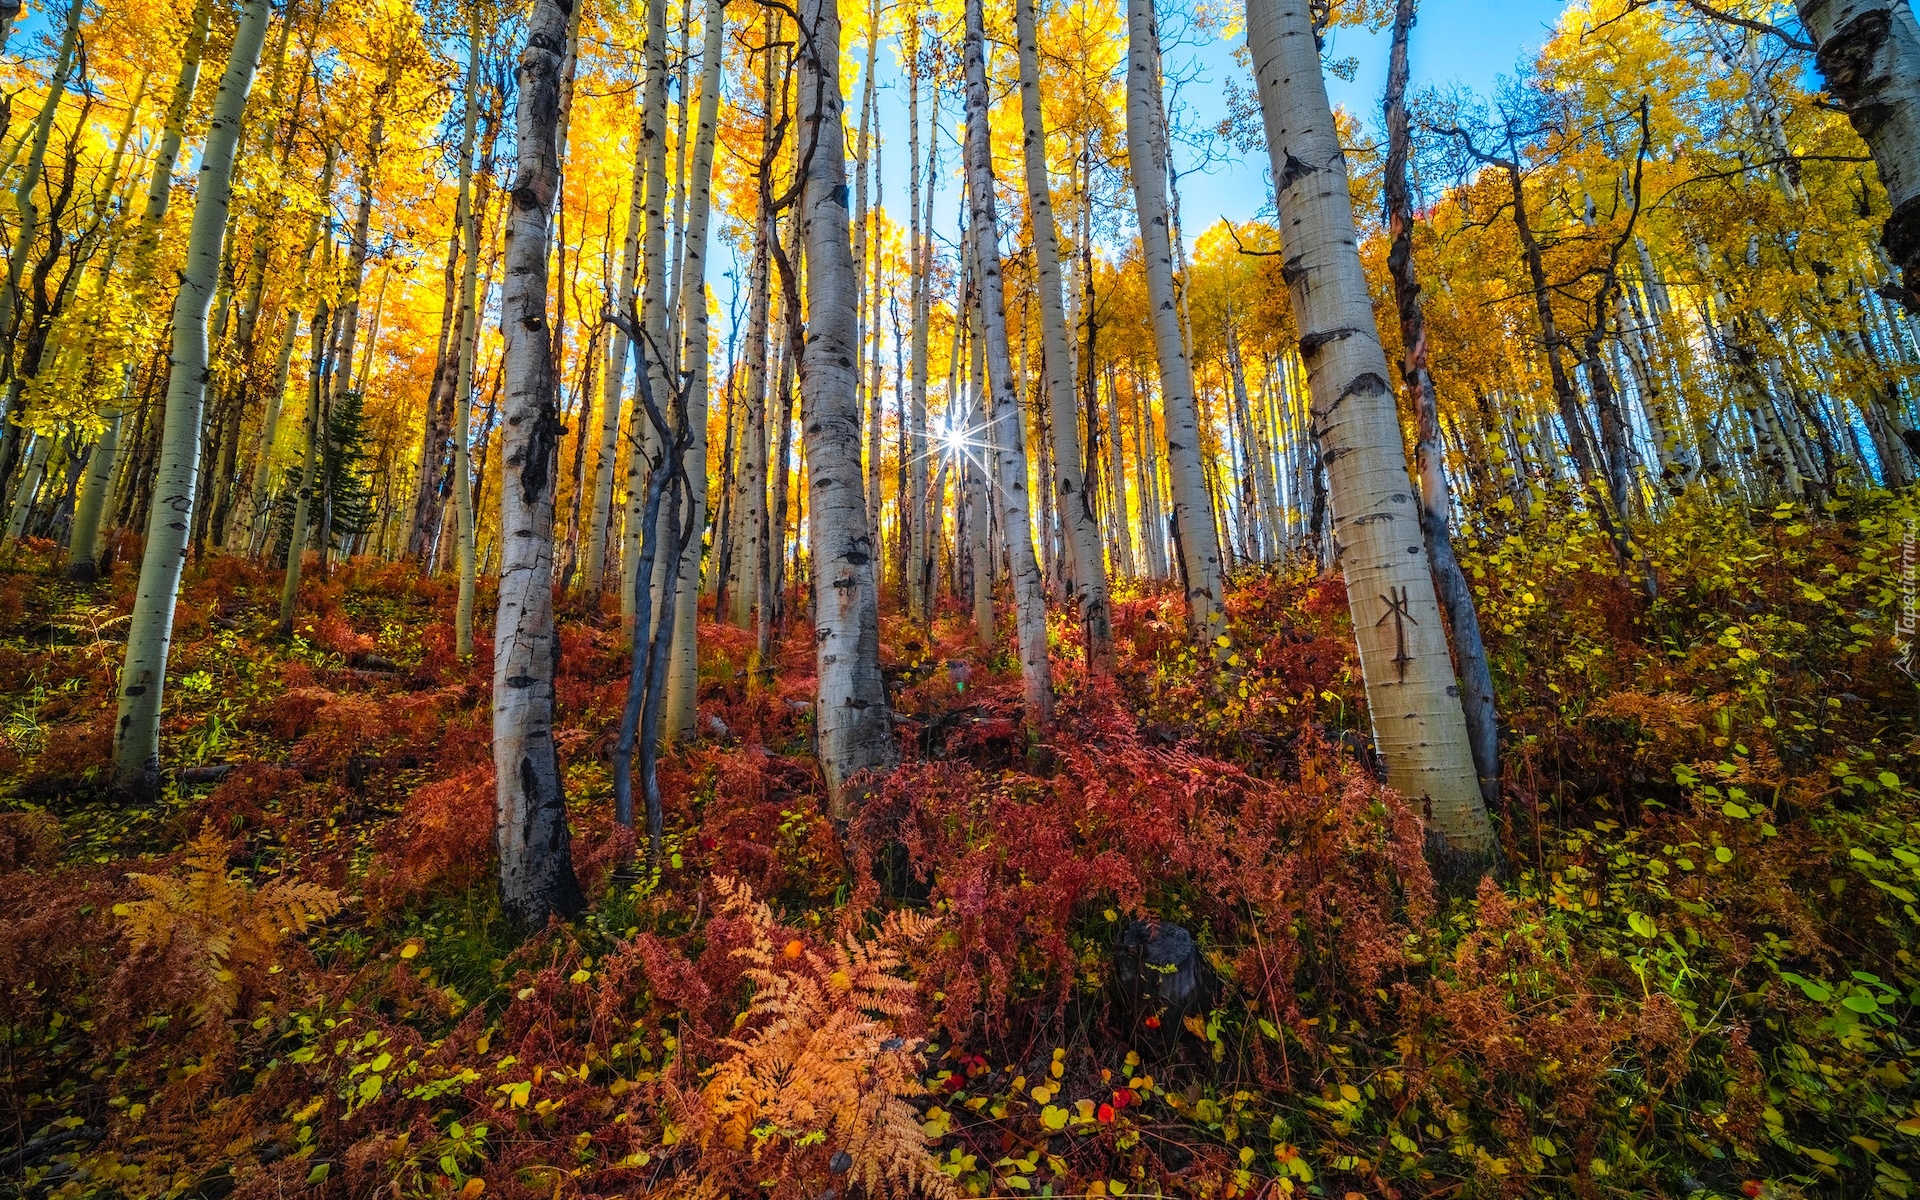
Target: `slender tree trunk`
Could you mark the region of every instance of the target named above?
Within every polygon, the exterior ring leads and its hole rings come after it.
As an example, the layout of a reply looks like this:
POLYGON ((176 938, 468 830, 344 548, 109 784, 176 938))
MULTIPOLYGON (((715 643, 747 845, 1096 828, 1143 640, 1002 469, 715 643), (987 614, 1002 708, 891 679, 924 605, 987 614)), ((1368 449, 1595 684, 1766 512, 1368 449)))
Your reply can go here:
POLYGON ((1437 400, 1427 361, 1427 347, 1419 283, 1413 258, 1413 203, 1407 179, 1407 159, 1411 146, 1404 96, 1409 74, 1408 43, 1415 17, 1414 0, 1397 0, 1384 111, 1389 138, 1384 195, 1391 239, 1389 263, 1405 352, 1401 375, 1413 402, 1417 431, 1415 466, 1420 486, 1419 523, 1458 669, 1460 700, 1482 799, 1489 805, 1498 804, 1500 789, 1498 729, 1491 674, 1471 589, 1454 552, 1450 535, 1451 501, 1440 429, 1437 400))
POLYGON ((1346 167, 1326 93, 1311 13, 1305 0, 1247 0, 1247 29, 1285 237, 1286 272, 1313 398, 1313 416, 1325 468, 1377 748, 1387 765, 1390 784, 1425 807, 1431 829, 1463 866, 1479 867, 1498 851, 1481 793, 1462 710, 1458 702, 1416 501, 1409 495, 1407 466, 1393 395, 1359 256, 1346 167))
POLYGON ((477 0, 469 0, 470 63, 463 140, 468 155, 460 161, 456 216, 463 238, 463 260, 456 330, 452 472, 456 528, 457 599, 455 617, 456 654, 464 660, 474 653, 474 610, 476 583, 475 509, 470 460, 472 391, 479 318, 477 307, 480 216, 474 202, 472 149, 478 113, 477 100, 481 41, 480 10, 477 0))
POLYGON ((327 374, 327 347, 331 316, 326 300, 322 299, 317 304, 310 323, 311 359, 305 424, 305 439, 300 479, 295 495, 278 627, 282 637, 291 637, 296 613, 304 550, 306 545, 315 487, 322 458, 322 416, 327 374))
MULTIPOLYGON (((602 589, 614 518, 613 496, 621 458, 619 439, 623 394, 629 354, 625 333, 616 328, 609 340, 602 406, 602 417, 586 563, 581 585, 587 595, 597 597, 602 589)), ((636 133, 617 305, 623 314, 632 309, 638 277, 645 180, 645 139, 636 133)))
POLYGON ((810 494, 807 499, 815 611, 817 745, 835 820, 847 820, 855 806, 854 778, 861 770, 890 768, 897 758, 888 703, 880 671, 876 551, 867 517, 861 466, 861 427, 855 378, 854 266, 849 237, 842 116, 844 101, 839 76, 840 23, 836 0, 802 0, 799 17, 800 62, 797 95, 804 188, 800 202, 809 316, 805 353, 799 366, 810 494))
POLYGON ((493 737, 497 797, 495 839, 503 908, 522 929, 539 929, 553 915, 570 916, 585 906, 571 860, 563 787, 551 728, 559 654, 552 599, 555 467, 561 425, 547 314, 548 224, 558 183, 555 141, 561 59, 571 7, 567 0, 535 0, 517 72, 516 159, 505 238, 502 316, 506 416, 503 424, 500 585, 494 640, 493 737))
MULTIPOLYGON (((856 310, 855 358, 856 390, 865 411, 866 435, 865 481, 868 521, 877 555, 881 545, 881 398, 877 389, 868 386, 866 367, 869 353, 867 343, 877 324, 878 288, 868 290, 866 271, 869 252, 869 184, 874 175, 872 127, 875 101, 875 68, 880 15, 878 0, 868 0, 866 41, 860 113, 856 132, 853 226, 852 231, 856 310)), ((876 261, 881 257, 876 228, 871 254, 876 261)), ((871 357, 878 358, 877 344, 871 357)))
POLYGON ((680 561, 667 688, 665 728, 669 737, 692 737, 697 729, 697 626, 703 530, 707 511, 708 303, 706 276, 713 165, 717 129, 724 12, 718 0, 706 0, 703 22, 702 71, 697 137, 689 180, 690 201, 678 290, 681 312, 679 324, 685 338, 682 374, 684 382, 686 428, 690 438, 682 463, 691 494, 687 497, 683 527, 691 532, 680 561))
POLYGON ((29 153, 13 193, 19 222, 8 250, 7 276, 4 290, 0 292, 0 334, 9 338, 8 366, 11 377, 13 357, 12 344, 24 270, 38 235, 41 213, 35 196, 42 179, 45 156, 59 107, 63 101, 78 50, 87 0, 72 0, 67 13, 57 56, 50 75, 47 94, 33 126, 29 153))
POLYGON ((1069 541, 1074 571, 1071 599, 1076 606, 1090 665, 1102 668, 1111 659, 1111 624, 1105 556, 1087 485, 1078 432, 1079 414, 1075 392, 1071 338, 1063 306, 1057 231, 1053 216, 1039 78, 1037 37, 1033 0, 1016 0, 1026 179, 1044 348, 1045 383, 1051 424, 1054 478, 1061 518, 1069 541))
MULTIPOLYGON (((1009 350, 994 187, 982 0, 967 0, 965 55, 967 146, 967 181, 971 202, 970 237, 978 281, 976 292, 988 369, 987 385, 999 477, 998 508, 1008 548, 1026 717, 1030 724, 1040 725, 1050 721, 1052 701, 1043 582, 1034 546, 1027 494, 1028 463, 1020 450, 1021 403, 1009 350)), ((1058 284, 1056 263, 1052 281, 1057 319, 1058 284)), ((1043 210, 1035 207, 1036 229, 1043 210)), ((1051 212, 1043 213, 1050 230, 1051 212)))
MULTIPOLYGON (((932 248, 930 220, 932 187, 923 189, 928 193, 923 206, 919 102, 921 77, 920 22, 917 14, 910 18, 908 49, 910 140, 910 231, 909 252, 912 268, 910 308, 911 344, 910 452, 912 464, 909 491, 913 508, 910 528, 912 573, 909 601, 913 617, 923 624, 930 621, 934 598, 935 518, 939 507, 929 495, 928 388, 929 365, 930 283, 932 248)), ((937 156, 939 91, 936 87, 932 113, 934 133, 928 153, 927 178, 931 178, 937 156)))
POLYGON ((1128 0, 1127 136, 1162 397, 1174 523, 1178 529, 1190 624, 1194 637, 1210 645, 1225 633, 1224 584, 1211 504, 1205 482, 1197 401, 1176 295, 1166 185, 1166 154, 1155 117, 1161 83, 1156 66, 1156 32, 1151 0, 1128 0))
MULTIPOLYGON (((767 577, 769 524, 768 397, 767 388, 772 239, 777 236, 766 187, 758 188, 754 238, 748 282, 748 312, 745 346, 744 444, 740 455, 741 466, 736 475, 740 538, 730 590, 730 620, 737 626, 746 628, 756 606, 765 607, 763 593, 767 577)), ((771 123, 776 98, 778 49, 769 38, 762 87, 764 109, 771 123)), ((763 177, 772 170, 774 151, 769 129, 763 129, 760 167, 763 177)))
MULTIPOLYGON (((663 399, 671 394, 668 378, 666 243, 667 190, 666 153, 667 92, 666 0, 647 0, 641 143, 645 162, 645 180, 640 329, 647 341, 645 358, 654 395, 663 399)), ((622 600, 624 617, 631 619, 632 581, 642 535, 640 507, 647 473, 661 460, 658 434, 646 421, 635 421, 630 436, 628 467, 628 509, 624 543, 622 600)), ((657 556, 648 585, 654 589, 652 608, 655 614, 665 613, 668 600, 658 592, 668 556, 657 556)))
POLYGON ((201 418, 208 373, 207 313, 218 278, 229 206, 234 159, 244 110, 264 41, 270 13, 267 0, 249 0, 242 9, 229 60, 214 101, 198 181, 186 261, 173 312, 171 365, 167 395, 166 431, 122 672, 112 780, 116 789, 140 798, 158 792, 160 719, 172 624, 195 502, 201 418))

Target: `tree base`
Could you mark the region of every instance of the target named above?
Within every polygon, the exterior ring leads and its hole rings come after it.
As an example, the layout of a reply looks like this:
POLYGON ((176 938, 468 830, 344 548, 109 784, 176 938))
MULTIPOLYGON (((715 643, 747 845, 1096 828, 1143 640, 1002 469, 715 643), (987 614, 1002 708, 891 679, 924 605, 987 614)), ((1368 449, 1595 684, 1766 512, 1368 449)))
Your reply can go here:
POLYGON ((1453 847, 1436 831, 1428 829, 1423 851, 1440 893, 1445 896, 1471 896, 1477 891, 1481 880, 1488 877, 1503 882, 1509 877, 1507 863, 1497 843, 1487 850, 1464 850, 1453 847))

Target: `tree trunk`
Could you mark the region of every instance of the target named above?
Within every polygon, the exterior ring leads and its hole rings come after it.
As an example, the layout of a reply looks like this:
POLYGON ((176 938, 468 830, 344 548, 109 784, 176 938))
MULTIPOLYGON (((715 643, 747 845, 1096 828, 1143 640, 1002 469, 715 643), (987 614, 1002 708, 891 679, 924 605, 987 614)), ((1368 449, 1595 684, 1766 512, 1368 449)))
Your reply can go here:
POLYGON ((1389 138, 1384 195, 1391 238, 1389 261, 1405 354, 1401 373, 1413 402, 1417 431, 1415 465, 1421 491, 1419 523, 1458 669, 1460 699, 1482 799, 1489 805, 1498 804, 1501 783, 1497 721, 1492 680, 1471 589, 1455 555, 1450 536, 1451 502, 1435 392, 1429 369, 1420 288, 1413 259, 1413 203, 1407 179, 1407 160, 1411 147, 1404 97, 1408 79, 1408 42, 1414 19, 1414 0, 1397 0, 1385 104, 1385 117, 1389 138))
POLYGON ((195 500, 201 419, 208 373, 207 313, 218 278, 229 206, 234 159, 245 106, 265 38, 270 12, 267 0, 248 0, 241 12, 228 63, 215 98, 201 164, 185 264, 173 311, 171 363, 166 404, 165 435, 122 673, 112 779, 116 790, 144 799, 158 791, 160 720, 170 637, 195 500))
MULTIPOLYGON (((41 184, 46 150, 53 130, 56 114, 64 97, 80 43, 80 31, 87 0, 72 0, 64 24, 57 57, 50 74, 48 91, 33 127, 30 150, 13 193, 19 221, 9 248, 7 276, 4 291, 0 291, 0 335, 8 338, 7 368, 12 376, 14 329, 24 269, 37 236, 41 213, 34 195, 41 184)), ((1 476, 0 486, 7 481, 1 476)))
POLYGON ((474 653, 473 623, 476 582, 475 511, 470 460, 472 391, 479 317, 477 309, 480 218, 474 201, 472 153, 478 114, 478 79, 482 47, 479 4, 469 0, 469 24, 470 60, 463 128, 463 156, 459 164, 456 218, 463 240, 463 259, 456 329, 452 473, 456 528, 457 597, 455 619, 456 654, 464 660, 474 653))
POLYGON ((1101 668, 1111 660, 1111 622, 1105 556, 1087 485, 1078 432, 1079 408, 1075 393, 1071 339, 1063 306, 1057 230, 1053 217, 1039 79, 1037 36, 1033 0, 1016 0, 1026 179, 1033 239, 1044 349, 1045 382, 1051 425, 1055 484, 1061 517, 1071 549, 1074 572, 1072 598, 1076 607, 1090 665, 1101 668))
MULTIPOLYGON (((629 355, 626 334, 616 328, 609 340, 603 396, 603 408, 585 572, 580 586, 587 595, 597 598, 602 590, 614 519, 612 500, 621 457, 619 439, 624 386, 629 355)), ((617 304, 623 315, 632 308, 638 276, 645 181, 645 141, 637 135, 632 169, 617 304)))
POLYGON ((1160 85, 1155 47, 1157 38, 1151 0, 1128 0, 1127 136, 1162 397, 1174 523, 1178 530, 1190 625, 1196 638, 1210 645, 1225 633, 1224 584, 1210 498, 1206 487, 1196 393, 1183 334, 1173 272, 1173 252, 1167 203, 1166 156, 1155 117, 1160 85))
MULTIPOLYGON (((668 182, 666 168, 667 76, 666 0, 647 0, 641 143, 645 165, 640 330, 647 341, 645 359, 654 396, 663 400, 670 395, 667 328, 666 225, 668 182)), ((622 603, 624 618, 632 619, 632 582, 641 540, 641 508, 646 476, 660 460, 659 436, 649 422, 636 420, 629 436, 627 523, 624 538, 622 603)), ((657 556, 648 585, 653 589, 652 610, 656 615, 665 613, 668 601, 658 592, 668 555, 657 556)))
MULTIPOLYGON (((976 294, 988 370, 986 379, 999 481, 998 510, 1008 548, 1026 717, 1030 725, 1043 725, 1051 718, 1052 696, 1043 582, 1035 551, 1027 494, 1028 463, 1021 449, 1020 425, 1022 418, 1018 381, 1014 375, 1009 349, 994 187, 982 0, 967 0, 965 54, 967 183, 971 204, 969 235, 977 274, 976 294)), ((1057 264, 1051 278, 1058 318, 1057 264)), ((1035 208, 1036 228, 1043 212, 1035 208)), ((1044 215, 1050 229, 1050 209, 1044 215)))
POLYGON ((497 802, 495 836, 503 909, 521 929, 539 929, 552 915, 570 916, 585 907, 572 865, 562 781, 551 727, 559 656, 552 597, 555 467, 561 424, 547 313, 548 223, 559 178, 555 144, 560 64, 571 7, 567 0, 536 0, 517 70, 516 162, 505 236, 502 326, 505 348, 502 368, 506 413, 503 421, 500 585, 494 640, 493 735, 497 802))
POLYGON ((689 178, 690 203, 685 234, 681 276, 677 282, 681 313, 679 324, 685 339, 682 374, 685 390, 685 421, 690 440, 682 462, 691 494, 686 499, 682 528, 691 531, 680 562, 666 700, 665 729, 670 737, 692 737, 697 729, 697 625, 703 533, 707 510, 708 304, 706 273, 713 165, 717 127, 724 13, 719 0, 705 0, 698 135, 689 178))
POLYGON ((1911 4, 1903 0, 1796 0, 1797 13, 1816 46, 1816 61, 1831 93, 1844 105, 1854 129, 1867 144, 1892 207, 1882 232, 1882 245, 1902 274, 1904 286, 1901 297, 1910 312, 1920 313, 1920 27, 1911 4))
POLYGON ((1407 464, 1393 395, 1358 252, 1346 166, 1326 94, 1311 14, 1304 0, 1247 0, 1247 29, 1285 238, 1285 270, 1309 375, 1314 417, 1367 691, 1374 738, 1394 788, 1424 805, 1431 829, 1464 867, 1479 867, 1497 852, 1453 678, 1426 549, 1420 537, 1419 505, 1409 493, 1407 464))
POLYGON ((305 424, 305 439, 300 480, 295 496, 278 627, 282 637, 291 637, 315 484, 321 457, 321 424, 327 372, 327 349, 331 315, 326 301, 322 299, 317 304, 310 323, 311 361, 305 424))
MULTIPOLYGON (((919 115, 920 77, 920 21, 917 13, 910 17, 907 44, 909 97, 910 213, 909 243, 910 279, 911 371, 908 442, 911 461, 909 488, 909 520, 910 562, 909 605, 912 618, 921 623, 929 622, 933 603, 932 566, 934 551, 930 525, 937 506, 930 502, 928 454, 928 349, 930 306, 931 235, 922 219, 921 139, 919 115)), ((938 89, 934 105, 935 136, 930 156, 937 158, 938 89)))
POLYGON ((835 820, 847 820, 854 807, 853 777, 862 770, 891 767, 898 757, 880 668, 875 546, 868 526, 861 466, 861 423, 852 365, 855 361, 854 278, 847 207, 837 0, 802 0, 799 25, 801 51, 797 95, 804 183, 801 200, 809 321, 800 372, 804 435, 810 492, 807 501, 815 606, 817 744, 835 820))

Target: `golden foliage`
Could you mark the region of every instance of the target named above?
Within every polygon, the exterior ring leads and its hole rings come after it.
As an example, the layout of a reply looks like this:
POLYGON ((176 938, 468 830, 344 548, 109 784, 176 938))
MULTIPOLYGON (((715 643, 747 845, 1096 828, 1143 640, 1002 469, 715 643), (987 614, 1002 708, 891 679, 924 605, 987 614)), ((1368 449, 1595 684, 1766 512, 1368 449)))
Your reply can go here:
POLYGON ((125 932, 135 954, 178 955, 199 984, 198 1019, 224 1018, 237 1011, 247 982, 272 967, 279 944, 340 911, 344 901, 336 891, 314 884, 279 879, 256 891, 228 874, 228 844, 208 823, 189 846, 184 876, 128 875, 150 898, 114 905, 114 914, 125 919, 125 932))
POLYGON ((776 944, 774 918, 766 903, 755 900, 749 887, 729 876, 715 879, 722 911, 749 924, 753 941, 735 951, 757 991, 740 1023, 751 1031, 724 1043, 735 1051, 715 1067, 703 1093, 703 1149, 749 1153, 755 1163, 772 1147, 783 1152, 817 1146, 835 1154, 834 1168, 874 1193, 897 1191, 952 1195, 950 1182, 929 1158, 918 1115, 905 1098, 921 1093, 919 1043, 900 1034, 916 1010, 914 982, 898 977, 906 949, 937 928, 934 919, 907 912, 892 912, 871 939, 849 935, 821 950, 776 944))

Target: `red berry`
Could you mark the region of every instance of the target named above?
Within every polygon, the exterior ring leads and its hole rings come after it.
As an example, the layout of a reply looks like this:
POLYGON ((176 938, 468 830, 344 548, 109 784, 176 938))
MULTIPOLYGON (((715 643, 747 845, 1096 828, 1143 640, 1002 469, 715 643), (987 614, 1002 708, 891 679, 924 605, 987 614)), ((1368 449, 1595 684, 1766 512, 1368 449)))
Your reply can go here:
POLYGON ((1149 1015, 1145 1020, 1144 1024, 1149 1029, 1158 1029, 1161 1025, 1161 1019, 1156 1015, 1149 1015))

